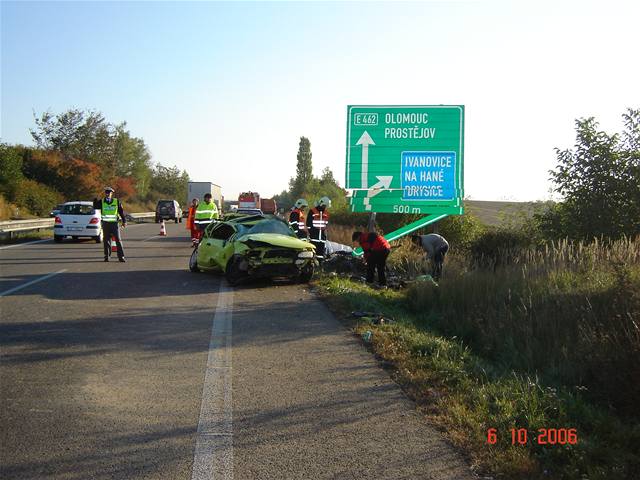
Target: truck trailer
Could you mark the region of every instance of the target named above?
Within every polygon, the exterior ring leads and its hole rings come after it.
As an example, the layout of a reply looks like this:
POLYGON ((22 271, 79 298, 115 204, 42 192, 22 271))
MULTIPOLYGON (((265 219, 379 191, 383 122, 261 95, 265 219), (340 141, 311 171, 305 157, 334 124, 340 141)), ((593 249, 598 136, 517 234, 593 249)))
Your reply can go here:
POLYGON ((213 200, 216 204, 220 213, 222 213, 224 204, 224 198, 223 198, 220 186, 209 182, 194 182, 190 181, 188 184, 187 201, 185 211, 188 211, 188 208, 191 204, 192 199, 195 198, 202 202, 206 193, 210 193, 213 200))

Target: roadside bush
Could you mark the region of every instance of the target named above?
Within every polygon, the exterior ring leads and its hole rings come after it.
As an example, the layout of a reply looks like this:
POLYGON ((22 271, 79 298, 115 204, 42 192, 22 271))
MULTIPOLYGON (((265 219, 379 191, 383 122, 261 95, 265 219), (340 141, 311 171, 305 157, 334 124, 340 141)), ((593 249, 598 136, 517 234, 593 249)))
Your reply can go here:
POLYGON ((25 179, 21 181, 17 190, 15 201, 18 206, 28 209, 35 215, 42 217, 46 217, 54 206, 63 201, 63 196, 56 191, 44 185, 32 180, 25 179))
POLYGON ((521 250, 534 246, 535 241, 526 230, 506 228, 498 228, 496 229, 488 229, 481 233, 468 243, 469 252, 471 256, 471 260, 474 265, 489 268, 496 268, 501 265, 506 265, 515 262, 519 257, 521 250))
MULTIPOLYGON (((18 216, 19 210, 17 206, 7 201, 5 197, 0 193, 0 220, 9 220, 18 216)), ((29 215, 29 211, 23 211, 21 216, 29 215)))
POLYGON ((23 162, 20 147, 0 144, 0 191, 10 201, 14 199, 19 183, 23 180, 22 168, 23 162))
POLYGON ((466 213, 463 215, 454 215, 446 217, 437 223, 438 227, 438 233, 447 239, 452 249, 461 250, 467 250, 475 240, 479 238, 485 231, 484 225, 472 214, 466 213))

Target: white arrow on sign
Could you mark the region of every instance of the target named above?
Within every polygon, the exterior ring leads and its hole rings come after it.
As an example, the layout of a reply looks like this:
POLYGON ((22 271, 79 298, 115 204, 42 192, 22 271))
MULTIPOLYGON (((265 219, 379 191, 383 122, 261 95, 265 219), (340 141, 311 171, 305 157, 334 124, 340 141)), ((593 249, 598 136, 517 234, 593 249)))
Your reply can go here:
POLYGON ((378 180, 377 184, 372 185, 368 191, 367 196, 363 201, 366 210, 371 210, 370 199, 378 194, 384 189, 389 189, 393 178, 393 176, 375 176, 378 180))
POLYGON ((366 190, 368 187, 367 183, 368 177, 368 151, 369 145, 375 145, 375 143, 370 136, 366 130, 364 132, 356 144, 357 145, 362 145, 362 153, 361 188, 366 190))

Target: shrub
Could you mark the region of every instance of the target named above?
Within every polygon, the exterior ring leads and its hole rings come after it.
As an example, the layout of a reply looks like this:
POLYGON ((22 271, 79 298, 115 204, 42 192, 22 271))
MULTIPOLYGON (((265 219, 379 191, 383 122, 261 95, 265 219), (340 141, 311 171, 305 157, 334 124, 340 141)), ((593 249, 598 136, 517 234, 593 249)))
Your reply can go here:
POLYGON ((470 247, 472 243, 484 233, 485 228, 478 218, 471 214, 467 213, 466 214, 449 216, 438 222, 438 233, 445 237, 450 244, 452 248, 466 250, 470 247))
POLYGON ((58 192, 36 181, 24 179, 20 183, 16 193, 15 201, 18 206, 28 209, 32 213, 38 216, 44 217, 48 215, 52 208, 57 204, 63 201, 62 195, 58 192))
POLYGON ((20 182, 23 178, 22 171, 22 166, 23 162, 20 147, 11 146, 4 144, 0 144, 0 192, 4 194, 8 200, 13 200, 20 182))
POLYGON ((523 230, 507 228, 498 228, 496 229, 488 229, 469 242, 469 250, 473 264, 486 267, 495 268, 501 265, 513 263, 518 257, 520 250, 524 248, 529 248, 535 244, 535 239, 531 237, 527 231, 523 230))

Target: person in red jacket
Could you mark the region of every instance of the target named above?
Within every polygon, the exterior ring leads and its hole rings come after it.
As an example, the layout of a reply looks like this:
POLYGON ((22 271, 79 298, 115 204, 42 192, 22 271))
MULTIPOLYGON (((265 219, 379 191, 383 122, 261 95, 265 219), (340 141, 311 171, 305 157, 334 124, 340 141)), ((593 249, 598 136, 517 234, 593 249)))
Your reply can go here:
POLYGON ((390 252, 390 245, 384 237, 376 233, 372 232, 357 231, 352 233, 352 241, 359 243, 363 250, 367 268, 367 274, 366 279, 367 283, 372 283, 374 279, 374 275, 376 268, 378 273, 378 281, 381 286, 386 286, 386 278, 385 271, 387 258, 390 252))

